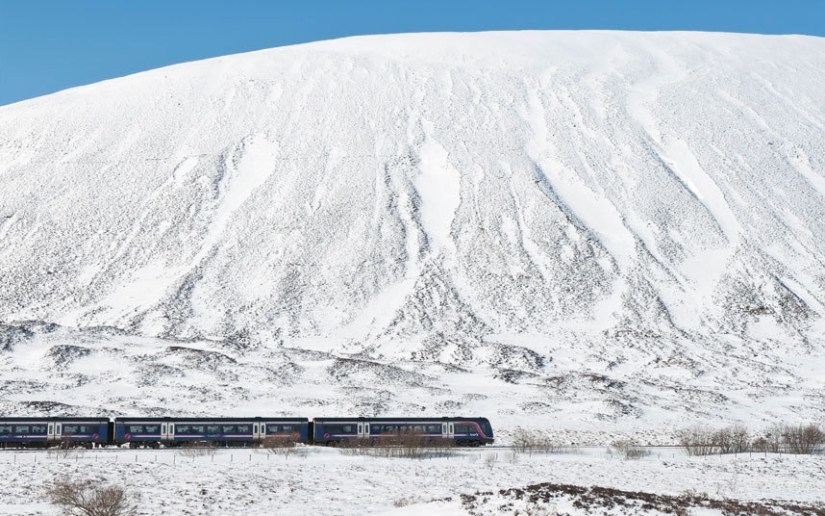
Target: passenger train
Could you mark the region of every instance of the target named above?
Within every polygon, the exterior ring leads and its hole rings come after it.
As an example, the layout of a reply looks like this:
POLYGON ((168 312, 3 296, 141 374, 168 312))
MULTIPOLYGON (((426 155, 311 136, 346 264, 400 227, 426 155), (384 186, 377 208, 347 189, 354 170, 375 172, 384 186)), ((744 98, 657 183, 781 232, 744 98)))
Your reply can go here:
POLYGON ((0 417, 0 448, 44 448, 61 446, 92 447, 101 446, 162 447, 177 447, 193 443, 212 443, 216 445, 245 447, 260 446, 266 442, 289 441, 317 445, 337 445, 356 441, 371 443, 395 436, 413 436, 430 440, 449 440, 460 446, 480 446, 495 442, 489 419, 476 417, 390 418, 294 418, 258 417, 216 418, 138 417, 119 417, 112 419, 101 417, 26 417, 20 418, 0 417))

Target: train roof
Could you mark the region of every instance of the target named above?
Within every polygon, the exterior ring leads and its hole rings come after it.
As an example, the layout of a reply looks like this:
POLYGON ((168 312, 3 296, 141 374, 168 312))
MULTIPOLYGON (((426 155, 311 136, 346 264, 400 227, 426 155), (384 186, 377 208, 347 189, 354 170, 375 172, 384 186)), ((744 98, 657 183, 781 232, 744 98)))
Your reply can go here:
POLYGON ((469 420, 467 421, 482 420, 487 421, 487 418, 481 417, 472 417, 456 416, 444 417, 440 416, 428 417, 402 417, 322 417, 314 418, 314 422, 348 422, 350 421, 361 422, 441 422, 445 421, 452 422, 469 420))
POLYGON ((115 418, 115 422, 128 421, 171 422, 169 421, 180 422, 211 422, 252 421, 261 422, 265 421, 286 422, 308 422, 310 419, 303 417, 265 417, 259 416, 241 417, 175 417, 171 416, 167 417, 153 417, 131 416, 120 416, 115 418))
POLYGON ((74 417, 76 416, 68 417, 53 416, 39 417, 8 417, 4 416, 0 418, 0 422, 53 422, 76 421, 94 421, 109 422, 111 418, 98 416, 82 417, 74 417))

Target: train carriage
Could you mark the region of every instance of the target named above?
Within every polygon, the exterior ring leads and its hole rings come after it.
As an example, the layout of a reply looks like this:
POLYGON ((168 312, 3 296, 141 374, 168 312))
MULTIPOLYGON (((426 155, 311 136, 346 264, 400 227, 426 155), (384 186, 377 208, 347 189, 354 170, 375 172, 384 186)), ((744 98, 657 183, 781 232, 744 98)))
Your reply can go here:
POLYGON ((391 441, 393 437, 412 436, 421 437, 433 440, 442 439, 449 439, 462 446, 479 446, 493 443, 494 439, 491 425, 486 418, 445 417, 441 418, 314 418, 313 423, 313 443, 318 444, 336 444, 365 439, 372 441, 381 440, 391 441))
POLYGON ((268 418, 264 417, 216 418, 172 418, 118 417, 114 423, 114 440, 116 444, 128 444, 132 447, 157 447, 162 444, 169 447, 180 446, 187 443, 206 442, 227 446, 251 446, 263 444, 267 440, 289 440, 299 442, 307 442, 309 438, 308 418, 268 418))
POLYGON ((323 445, 336 444, 359 440, 388 444, 401 443, 408 439, 447 440, 463 446, 478 446, 494 443, 493 431, 487 418, 452 417, 416 418, 316 418, 311 421, 306 418, 268 418, 264 417, 204 418, 150 417, 85 418, 35 417, 13 418, 0 418, 0 448, 19 447, 86 446, 113 444, 134 447, 176 447, 191 443, 213 443, 224 446, 263 446, 269 441, 288 441, 323 445))
POLYGON ((38 447, 44 448, 60 446, 79 446, 90 447, 108 444, 111 433, 111 421, 107 418, 55 417, 24 417, 22 418, 0 418, 0 448, 17 447, 21 448, 38 447))

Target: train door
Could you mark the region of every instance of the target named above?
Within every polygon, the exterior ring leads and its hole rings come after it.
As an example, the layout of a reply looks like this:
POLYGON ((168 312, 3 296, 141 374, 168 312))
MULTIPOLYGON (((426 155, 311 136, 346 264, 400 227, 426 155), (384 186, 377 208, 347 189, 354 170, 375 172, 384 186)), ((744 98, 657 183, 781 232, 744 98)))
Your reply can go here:
POLYGON ((47 434, 47 441, 59 441, 62 437, 62 423, 55 423, 51 422, 53 423, 48 423, 47 434))
POLYGON ((266 430, 266 423, 253 423, 253 440, 262 440, 265 438, 266 430))
POLYGON ((442 425, 442 437, 452 439, 454 438, 454 423, 450 422, 443 422, 442 425))
POLYGON ((358 423, 357 428, 358 437, 361 438, 369 438, 370 436, 370 424, 368 423, 358 423))
POLYGON ((174 440, 175 434, 175 427, 174 423, 161 423, 161 441, 170 441, 174 440))

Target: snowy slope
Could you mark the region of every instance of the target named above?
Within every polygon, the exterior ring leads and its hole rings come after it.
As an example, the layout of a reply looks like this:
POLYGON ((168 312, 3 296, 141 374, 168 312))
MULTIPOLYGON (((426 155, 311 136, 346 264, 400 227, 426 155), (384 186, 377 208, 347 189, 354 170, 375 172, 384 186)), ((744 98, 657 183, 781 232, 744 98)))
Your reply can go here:
POLYGON ((86 409, 155 412, 176 407, 175 389, 190 387, 203 412, 253 411, 276 402, 287 411, 431 412, 457 411, 485 411, 509 420, 546 420, 548 414, 567 415, 574 421, 683 422, 685 417, 754 420, 825 417, 825 95, 825 39, 690 33, 520 32, 362 37, 281 48, 158 69, 0 108, 0 315, 5 408, 20 412, 23 402, 55 401, 86 409), (179 356, 185 346, 226 357, 209 364, 179 356), (287 384, 320 406, 301 403, 289 391, 272 392, 270 382, 287 384), (26 380, 41 384, 42 390, 8 391, 26 380), (324 393, 304 392, 307 385, 334 389, 329 406, 324 393), (250 365, 265 371, 245 381, 250 365))

